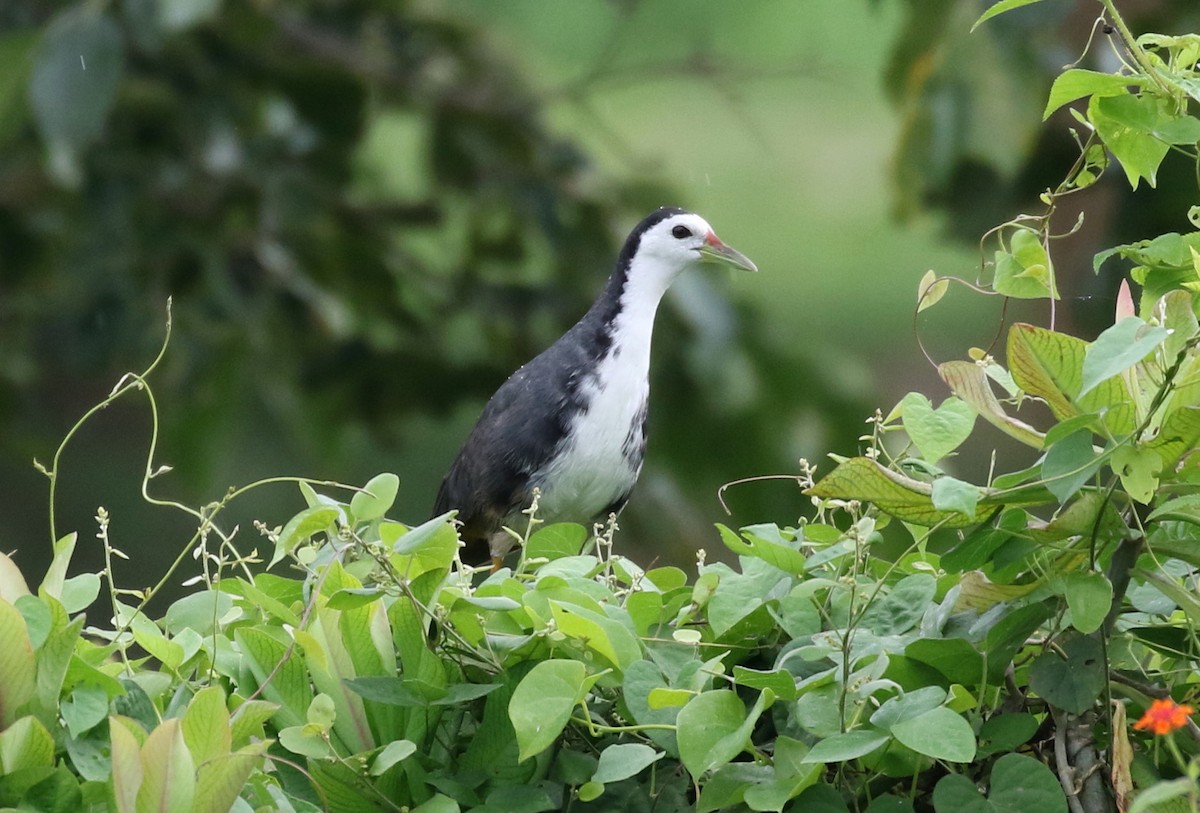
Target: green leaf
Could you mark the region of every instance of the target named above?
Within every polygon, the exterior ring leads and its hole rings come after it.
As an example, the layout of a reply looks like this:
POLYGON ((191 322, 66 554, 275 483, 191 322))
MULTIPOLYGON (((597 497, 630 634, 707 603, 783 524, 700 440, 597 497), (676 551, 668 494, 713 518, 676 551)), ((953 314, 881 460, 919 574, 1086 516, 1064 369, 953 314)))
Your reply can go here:
POLYGON ((382 749, 372 762, 369 772, 370 776, 380 776, 393 766, 413 755, 417 750, 416 744, 406 739, 394 740, 382 749))
POLYGON ((1166 340, 1170 332, 1162 327, 1148 325, 1138 317, 1132 316, 1123 319, 1103 332, 1088 348, 1083 363, 1080 396, 1084 395, 1108 378, 1117 375, 1134 366, 1166 340))
POLYGON ((1030 739, 1036 732, 1040 724, 1038 718, 1028 713, 1004 713, 995 715, 984 722, 979 731, 980 747, 977 757, 982 758, 998 753, 1015 750, 1030 739))
POLYGON ((0 732, 0 771, 9 775, 25 770, 51 767, 54 763, 55 746, 53 737, 41 722, 32 716, 24 716, 0 732))
POLYGON ((966 640, 959 638, 919 638, 907 646, 904 651, 905 656, 913 660, 929 665, 946 677, 948 681, 970 687, 978 685, 983 676, 983 659, 979 652, 966 640))
POLYGON ((64 701, 60 707, 61 714, 71 736, 78 738, 107 718, 109 710, 109 695, 102 687, 88 683, 80 683, 74 687, 69 700, 64 701))
POLYGON ((1200 406, 1188 406, 1176 408, 1163 419, 1158 435, 1145 446, 1161 457, 1164 469, 1172 469, 1183 455, 1190 453, 1200 445, 1200 406))
POLYGON ((109 16, 96 7, 87 5, 74 5, 60 13, 51 21, 36 52, 29 92, 34 118, 43 138, 53 148, 75 152, 94 142, 100 135, 114 100, 121 75, 124 49, 120 28, 109 16))
POLYGON ((1030 668, 1029 687, 1052 705, 1075 714, 1081 714, 1092 706, 1106 685, 1103 651, 1099 642, 1092 637, 1078 636, 1067 641, 1063 647, 1064 657, 1055 651, 1047 650, 1036 659, 1030 668))
POLYGON ((864 628, 879 636, 898 635, 905 633, 917 625, 932 602, 937 589, 936 579, 929 573, 915 573, 905 577, 891 587, 882 599, 876 599, 863 615, 861 623, 864 628))
POLYGON ((1045 485, 1061 503, 1066 503, 1096 472, 1104 462, 1103 453, 1098 453, 1094 450, 1091 431, 1087 429, 1079 429, 1054 443, 1047 450, 1042 466, 1045 485))
POLYGON ((35 680, 37 665, 24 618, 14 606, 0 599, 0 639, 6 643, 0 648, 0 731, 12 724, 19 717, 18 713, 33 696, 36 688, 35 680))
POLYGON ((927 397, 920 393, 910 392, 901 401, 899 405, 906 433, 920 451, 923 459, 933 465, 956 449, 969 437, 974 425, 976 414, 971 406, 959 398, 952 396, 948 398, 935 410, 927 397))
POLYGON ((111 758, 112 770, 112 786, 118 813, 137 813, 137 797, 143 778, 139 744, 133 733, 116 717, 110 717, 111 758))
POLYGON ((1151 134, 1157 120, 1158 110, 1157 100, 1149 95, 1141 97, 1128 94, 1123 96, 1109 97, 1093 96, 1088 106, 1088 117, 1105 144, 1120 163, 1132 188, 1137 189, 1140 179, 1145 178, 1152 187, 1156 186, 1157 169, 1170 149, 1168 144, 1151 134))
POLYGON ((393 565, 402 576, 411 579, 428 572, 449 568, 459 547, 458 535, 450 521, 449 512, 410 529, 398 523, 384 523, 380 528, 380 540, 393 549, 393 565))
POLYGON ((965 763, 974 760, 976 749, 975 735, 970 725, 963 717, 946 707, 938 707, 912 718, 900 722, 891 727, 891 734, 902 744, 921 754, 937 759, 952 762, 965 763))
POLYGON ((271 745, 271 741, 262 741, 235 752, 215 757, 199 765, 197 771, 195 800, 190 813, 229 813, 254 770, 261 767, 263 763, 262 753, 271 745))
POLYGON ((846 460, 812 487, 806 493, 814 496, 841 499, 855 499, 873 503, 882 510, 904 521, 924 526, 944 523, 949 527, 961 527, 983 520, 982 516, 968 518, 955 511, 940 511, 933 505, 931 485, 909 478, 885 468, 872 459, 860 457, 846 460))
POLYGON ((1039 235, 1029 229, 1019 228, 1011 235, 1009 250, 998 250, 995 254, 995 262, 993 287, 999 293, 1009 297, 1027 299, 1058 298, 1052 264, 1039 235))
POLYGON ((1071 573, 1064 577, 1063 590, 1071 615, 1072 626, 1081 633, 1089 634, 1099 629, 1110 609, 1112 601, 1112 586, 1106 577, 1100 573, 1088 571, 1071 573))
POLYGON ((943 278, 939 278, 933 270, 928 270, 919 282, 917 299, 918 303, 917 308, 918 313, 934 305, 944 297, 949 287, 949 281, 943 278))
POLYGON ((926 686, 909 691, 887 700, 869 718, 872 725, 880 729, 890 731, 893 726, 903 721, 915 718, 943 705, 947 698, 947 691, 939 686, 926 686))
POLYGON ((558 630, 567 636, 579 640, 583 645, 601 655, 613 665, 622 670, 642 657, 642 649, 634 634, 620 622, 582 606, 551 600, 549 605, 558 630))
POLYGON ((39 593, 43 592, 61 601, 62 591, 66 576, 77 542, 78 536, 75 531, 60 538, 54 542, 52 561, 40 586, 39 593))
POLYGON ((569 556, 574 556, 579 554, 588 535, 588 531, 584 526, 574 523, 553 523, 540 528, 532 534, 526 547, 526 557, 532 559, 544 558, 552 561, 569 556))
POLYGON ((196 692, 183 716, 181 726, 184 741, 197 765, 207 761, 230 753, 232 745, 232 734, 224 690, 219 686, 210 686, 196 692))
POLYGON ((136 813, 176 813, 190 809, 195 797, 195 766, 183 739, 178 719, 169 719, 164 721, 150 734, 141 750, 142 781, 137 793, 136 802, 136 813))
POLYGON ((939 365, 939 374, 955 394, 972 406, 979 415, 1010 436, 1027 445, 1041 449, 1044 436, 1031 426, 1008 415, 1000 404, 991 388, 985 371, 976 363, 965 361, 951 361, 939 365))
POLYGON ((351 498, 350 509, 355 519, 360 522, 368 522, 383 517, 394 504, 399 489, 399 477, 391 473, 382 473, 369 480, 362 491, 355 492, 351 498))
POLYGON ((760 671, 737 665, 733 669, 733 677, 736 684, 759 690, 769 689, 781 700, 789 702, 796 698, 796 676, 785 669, 780 669, 770 672, 760 671))
POLYGON ((1054 80, 1043 116, 1043 120, 1048 119, 1051 114, 1064 105, 1086 96, 1114 96, 1127 94, 1131 86, 1141 87, 1145 82, 1145 78, 1138 76, 1125 76, 1080 69, 1072 69, 1063 72, 1054 80))
POLYGON ((979 488, 970 483, 948 476, 942 476, 933 481, 931 498, 933 506, 940 511, 959 513, 974 523, 977 514, 977 508, 981 493, 979 488))
POLYGON ((1136 501, 1144 505, 1149 504, 1155 496, 1159 483, 1159 476, 1164 464, 1163 459, 1151 448, 1122 444, 1116 448, 1109 462, 1112 469, 1121 479, 1122 487, 1136 501))
POLYGON ((514 691, 508 707, 508 715, 515 731, 519 748, 519 759, 524 760, 545 750, 551 746, 565 727, 575 706, 584 698, 587 682, 587 669, 581 662, 571 660, 551 659, 539 663, 523 678, 514 691))
POLYGON ((991 773, 989 798, 995 810, 1005 813, 1065 813, 1068 806, 1060 783, 1048 767, 1032 757, 1021 754, 1007 754, 996 761, 991 773))
POLYGON ((291 518, 283 527, 278 536, 272 557, 267 567, 272 567, 301 544, 305 542, 315 534, 326 531, 343 515, 339 509, 327 505, 303 510, 291 518))
POLYGON ((987 20, 1000 14, 1020 7, 1033 4, 1042 0, 1000 0, 982 14, 971 27, 972 32, 987 20))
POLYGON ((803 759, 805 763, 828 763, 844 762, 864 756, 886 743, 890 738, 889 733, 873 729, 857 729, 820 740, 810 749, 803 759))
POLYGON ((679 713, 677 719, 677 734, 681 761, 694 778, 728 763, 746 748, 754 725, 762 711, 772 698, 769 691, 762 692, 749 715, 736 693, 728 690, 706 691, 693 698, 679 713))
POLYGON ((592 777, 592 781, 602 784, 620 781, 636 775, 653 763, 667 755, 641 743, 612 744, 601 752, 596 770, 592 777))
POLYGON ((803 574, 807 565, 807 560, 803 553, 796 548, 790 546, 779 534, 778 529, 772 529, 775 539, 765 538, 762 527, 743 528, 740 534, 719 523, 716 526, 726 547, 741 556, 750 556, 766 562, 776 568, 792 575, 803 574))

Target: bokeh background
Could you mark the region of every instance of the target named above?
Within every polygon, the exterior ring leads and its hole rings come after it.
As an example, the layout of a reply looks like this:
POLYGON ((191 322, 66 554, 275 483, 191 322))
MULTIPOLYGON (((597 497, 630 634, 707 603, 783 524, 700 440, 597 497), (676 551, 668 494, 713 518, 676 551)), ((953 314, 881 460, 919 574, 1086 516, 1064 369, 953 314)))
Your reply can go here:
MULTIPOLYGON (((721 555, 712 523, 795 522, 809 505, 790 479, 768 480, 731 488, 727 517, 715 494, 728 480, 797 472, 797 459, 856 451, 865 418, 916 388, 939 400, 946 393, 916 339, 939 361, 990 345, 1001 321, 1000 302, 958 290, 914 323, 915 285, 927 270, 976 279, 984 231, 1037 205, 1037 193, 1062 179, 1076 155, 1067 112, 1040 122, 1049 82, 1068 63, 1111 69, 1119 56, 1097 24, 1096 0, 1046 0, 968 30, 989 3, 982 0, 573 1, 492 0, 125 0, 107 3, 10 0, 0 7, 0 544, 36 582, 50 554, 46 479, 31 462, 49 463, 62 437, 122 376, 152 360, 163 337, 167 297, 174 298, 171 346, 151 381, 162 417, 154 493, 198 506, 254 479, 290 473, 359 484, 382 470, 402 476, 397 519, 423 521, 442 475, 487 397, 510 371, 551 342, 588 307, 630 226, 658 204, 691 207, 762 268, 756 277, 707 270, 678 280, 659 314, 652 377, 651 439, 644 477, 621 523, 620 548, 641 563, 690 563, 698 546, 721 555)), ((152 425, 144 397, 116 402, 77 432, 62 458, 57 506, 59 532, 80 532, 79 569, 100 568, 93 516, 101 504, 112 514, 111 539, 134 559, 119 566, 132 587, 155 580, 195 529, 187 516, 143 503, 139 492, 152 425)), ((1111 176, 1064 208, 1062 233, 1087 209, 1084 226, 1058 244, 1059 324, 1090 337, 1108 324, 1119 267, 1094 277, 1090 256, 1105 246, 1184 227, 1190 179, 1168 160, 1152 202, 1111 176)), ((239 501, 227 514, 244 549, 255 546, 252 518, 278 525, 303 504, 293 486, 269 486, 239 501)), ((1119 4, 1136 30, 1196 31, 1200 8, 1183 0, 1130 0, 1119 4)), ((980 480, 999 437, 983 428, 980 448, 953 464, 980 480)), ((1004 314, 1046 322, 1051 314, 1041 305, 1004 314)))

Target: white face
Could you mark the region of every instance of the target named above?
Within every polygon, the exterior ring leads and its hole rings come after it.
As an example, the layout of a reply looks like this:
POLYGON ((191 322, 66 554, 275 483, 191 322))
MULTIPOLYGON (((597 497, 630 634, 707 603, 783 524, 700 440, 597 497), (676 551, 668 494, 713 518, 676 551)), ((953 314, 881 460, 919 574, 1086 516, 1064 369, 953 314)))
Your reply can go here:
POLYGON ((700 215, 685 213, 669 217, 660 222, 643 234, 639 243, 637 254, 651 257, 671 265, 680 270, 703 259, 700 250, 710 243, 710 235, 716 239, 709 224, 700 215))

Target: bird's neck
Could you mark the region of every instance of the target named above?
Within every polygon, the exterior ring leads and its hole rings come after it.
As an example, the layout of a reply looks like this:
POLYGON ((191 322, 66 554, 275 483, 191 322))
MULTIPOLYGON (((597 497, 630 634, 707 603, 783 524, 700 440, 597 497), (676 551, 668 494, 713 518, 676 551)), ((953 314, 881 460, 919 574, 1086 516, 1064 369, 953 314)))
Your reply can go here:
MULTIPOLYGON (((599 314, 609 345, 609 352, 617 351, 630 354, 647 366, 654 323, 658 305, 679 270, 653 258, 637 258, 627 267, 619 269, 610 278, 598 306, 604 303, 599 314)), ((626 363, 634 363, 632 358, 626 363)))

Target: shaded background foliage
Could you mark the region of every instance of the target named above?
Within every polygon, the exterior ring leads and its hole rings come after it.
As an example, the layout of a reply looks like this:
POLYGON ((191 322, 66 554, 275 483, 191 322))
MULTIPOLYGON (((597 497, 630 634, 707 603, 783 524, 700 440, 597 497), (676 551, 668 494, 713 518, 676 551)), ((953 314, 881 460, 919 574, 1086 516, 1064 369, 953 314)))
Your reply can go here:
MULTIPOLYGON (((903 337, 915 281, 931 265, 973 277, 979 233, 1029 203, 1074 157, 1060 127, 1036 127, 1049 79, 1081 50, 1099 5, 1090 1, 1046 3, 966 33, 985 3, 970 1, 764 3, 752 13, 720 2, 581 3, 551 11, 542 2, 357 3, 148 0, 57 5, 21 0, 0 6, 0 474, 11 508, 0 542, 28 570, 47 557, 43 480, 28 461, 49 458, 61 434, 127 370, 140 367, 160 342, 167 296, 174 297, 175 335, 159 382, 164 420, 160 457, 176 470, 156 487, 197 504, 251 478, 294 472, 358 482, 383 469, 402 474, 401 515, 423 519, 441 474, 489 392, 580 315, 600 285, 626 229, 650 208, 669 202, 698 209, 765 270, 753 281, 695 274, 679 282, 659 317, 648 470, 622 525, 639 558, 685 562, 712 538, 716 486, 735 477, 793 469, 796 456, 853 450, 866 413, 934 377, 903 337)), ((98 503, 114 514, 114 538, 131 553, 168 558, 181 520, 139 507, 136 493, 149 431, 146 410, 122 405, 82 434, 66 459, 60 527, 86 531, 98 503)), ((1065 244, 1064 291, 1091 285, 1090 255, 1101 247, 1176 227, 1184 207, 1162 212, 1103 182, 1087 194, 1110 196, 1106 212, 1065 244)), ((965 343, 987 344, 999 309, 971 303, 921 329, 934 348, 959 356, 965 343)), ((734 521, 793 520, 806 505, 789 482, 734 491, 734 521)), ((1196 23, 1189 3, 1128 3, 1131 22, 1165 32, 1196 23)), ((1063 311, 1098 325, 1111 313, 1110 283, 1103 280, 1063 311)), ((281 513, 262 503, 244 509, 246 517, 281 513)), ((293 492, 281 489, 278 506, 296 507, 293 492)))

